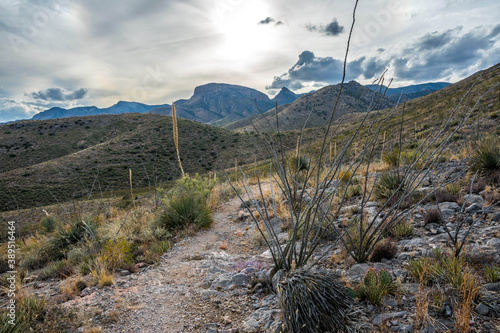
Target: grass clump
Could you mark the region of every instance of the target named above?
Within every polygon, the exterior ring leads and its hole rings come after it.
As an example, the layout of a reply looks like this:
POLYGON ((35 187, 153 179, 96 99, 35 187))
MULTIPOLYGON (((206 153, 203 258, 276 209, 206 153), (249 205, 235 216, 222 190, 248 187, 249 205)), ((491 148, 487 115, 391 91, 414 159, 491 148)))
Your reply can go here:
POLYGON ((500 278, 500 269, 497 267, 492 266, 488 265, 484 265, 483 268, 483 274, 485 278, 486 281, 490 283, 496 283, 500 278))
POLYGON ((398 224, 397 224, 391 229, 390 234, 394 237, 399 239, 400 238, 410 237, 413 233, 414 230, 412 225, 411 222, 405 220, 398 224))
POLYGON ((380 177, 379 181, 376 184, 374 190, 374 194, 377 199, 388 199, 394 196, 399 192, 403 192, 404 188, 404 184, 403 177, 398 172, 391 171, 387 172, 383 172, 380 177))
POLYGON ((40 223, 45 233, 50 233, 55 230, 55 229, 57 225, 57 220, 55 216, 50 215, 43 218, 40 223))
POLYGON ((289 159, 291 160, 289 161, 291 170, 294 174, 295 173, 308 170, 310 166, 310 159, 307 158, 303 156, 295 156, 289 159))
POLYGON ((485 176, 492 172, 500 170, 500 139, 496 137, 489 137, 480 142, 478 148, 474 153, 470 161, 470 171, 473 173, 478 172, 482 175, 485 176))

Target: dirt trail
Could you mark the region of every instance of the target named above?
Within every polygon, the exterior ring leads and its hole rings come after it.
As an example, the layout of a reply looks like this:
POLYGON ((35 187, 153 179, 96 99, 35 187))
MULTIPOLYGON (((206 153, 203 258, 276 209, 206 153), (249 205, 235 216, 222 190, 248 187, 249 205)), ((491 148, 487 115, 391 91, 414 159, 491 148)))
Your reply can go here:
POLYGON ((102 320, 98 323, 107 332, 201 332, 206 323, 225 323, 226 327, 237 328, 241 323, 242 319, 252 311, 246 290, 241 290, 238 297, 230 296, 214 302, 213 294, 209 295, 204 294, 203 281, 208 272, 230 270, 230 264, 249 260, 263 251, 256 249, 248 233, 253 222, 235 222, 241 201, 236 197, 221 206, 214 214, 214 225, 209 229, 201 231, 195 235, 184 239, 163 256, 158 266, 152 266, 140 273, 118 278, 115 286, 98 290, 77 300, 68 301, 65 305, 102 310, 102 320))

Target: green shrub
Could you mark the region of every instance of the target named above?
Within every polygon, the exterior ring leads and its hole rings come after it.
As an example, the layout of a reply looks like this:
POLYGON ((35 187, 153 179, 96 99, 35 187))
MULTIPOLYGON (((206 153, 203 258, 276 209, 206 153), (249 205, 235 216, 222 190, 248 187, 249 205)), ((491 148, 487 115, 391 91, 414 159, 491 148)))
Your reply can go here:
POLYGON ((500 278, 500 269, 497 267, 492 266, 488 265, 484 265, 483 268, 483 270, 484 276, 487 282, 492 283, 496 283, 500 278))
POLYGON ((404 185, 402 176, 397 172, 383 172, 380 177, 378 181, 375 185, 374 192, 375 197, 379 199, 386 199, 390 197, 397 192, 402 192, 404 189, 404 185))
POLYGON ((45 267, 41 270, 38 276, 39 279, 44 280, 55 278, 63 279, 69 277, 74 273, 74 269, 68 260, 61 260, 59 261, 53 262, 45 267))
POLYGON ((413 228, 412 224, 408 221, 404 220, 406 221, 402 221, 394 226, 391 230, 390 233, 393 237, 399 238, 410 237, 413 233, 413 228))
POLYGON ((406 268, 409 272, 410 276, 418 283, 421 283, 427 285, 430 281, 433 274, 433 262, 431 258, 425 257, 427 258, 419 258, 411 259, 406 266, 406 268))
POLYGON ((394 283, 390 274, 387 270, 382 269, 377 273, 373 268, 367 271, 362 283, 358 287, 356 291, 358 297, 362 300, 366 300, 372 304, 377 305, 382 304, 383 298, 387 295, 394 295, 397 291, 397 285, 394 283))
POLYGON ((196 193, 188 193, 175 197, 169 200, 169 204, 165 211, 159 215, 158 221, 158 225, 169 231, 182 229, 190 225, 194 225, 200 228, 204 228, 210 226, 213 222, 210 210, 208 208, 206 202, 202 201, 196 193))
POLYGON ((54 231, 57 225, 57 218, 51 215, 44 217, 41 221, 41 225, 43 229, 46 233, 50 233, 50 232, 54 231))
POLYGON ((15 320, 14 325, 8 322, 12 319, 8 315, 8 310, 4 310, 0 312, 0 332, 11 333, 32 332, 37 322, 41 321, 43 319, 46 308, 46 300, 33 295, 20 297, 16 302, 15 315, 15 320))
POLYGON ((307 158, 303 156, 298 156, 300 157, 293 156, 295 157, 290 158, 289 163, 290 163, 290 167, 293 173, 304 171, 309 169, 310 165, 310 159, 307 158))
POLYGON ((168 251, 170 248, 170 242, 166 240, 162 240, 164 241, 159 241, 152 244, 149 250, 152 254, 156 254, 161 255, 168 251))
POLYGON ((102 258, 106 261, 108 269, 112 271, 119 268, 122 268, 126 265, 131 263, 133 258, 129 242, 122 238, 117 239, 119 240, 107 240, 103 246, 102 253, 102 258))
POLYGON ((472 156, 470 163, 470 171, 473 173, 478 172, 482 175, 487 175, 492 172, 500 170, 500 139, 496 137, 489 137, 481 142, 476 150, 472 156))

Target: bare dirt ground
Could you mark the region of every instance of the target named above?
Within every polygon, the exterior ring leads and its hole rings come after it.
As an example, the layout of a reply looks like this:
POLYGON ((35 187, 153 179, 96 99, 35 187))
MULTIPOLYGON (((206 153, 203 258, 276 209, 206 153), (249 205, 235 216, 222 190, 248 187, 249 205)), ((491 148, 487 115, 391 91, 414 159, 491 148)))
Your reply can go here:
POLYGON ((89 320, 93 321, 92 326, 101 326, 105 332, 205 332, 210 323, 222 323, 229 333, 240 327, 242 319, 253 311, 247 288, 232 288, 231 293, 204 290, 203 282, 208 273, 231 271, 231 266, 235 263, 250 260, 267 260, 257 256, 262 250, 257 249, 249 234, 253 222, 236 222, 237 212, 241 204, 237 196, 220 207, 214 214, 214 223, 211 228, 197 232, 194 236, 185 238, 164 255, 158 265, 148 267, 139 273, 118 277, 114 286, 101 289, 91 289, 82 296, 67 302, 63 306, 79 308, 85 312, 98 314, 94 316, 89 316, 89 320))

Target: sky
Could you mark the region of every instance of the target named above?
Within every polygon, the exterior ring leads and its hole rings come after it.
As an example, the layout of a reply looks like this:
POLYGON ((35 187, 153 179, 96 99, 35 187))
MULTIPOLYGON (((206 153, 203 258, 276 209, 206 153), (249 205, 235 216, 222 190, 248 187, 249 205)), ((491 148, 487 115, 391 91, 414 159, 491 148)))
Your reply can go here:
MULTIPOLYGON (((107 108, 121 100, 153 104, 169 104, 176 100, 192 96, 195 87, 212 82, 236 84, 256 89, 273 97, 283 87, 302 93, 340 82, 347 42, 353 18, 355 0, 35 0, 0 0, 0 122, 31 118, 34 114, 55 106, 66 108, 91 105, 107 108)), ((384 73, 387 79, 393 79, 392 87, 429 82, 455 82, 500 62, 500 0, 359 0, 347 62, 346 79, 368 84, 384 73)))

